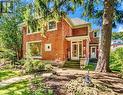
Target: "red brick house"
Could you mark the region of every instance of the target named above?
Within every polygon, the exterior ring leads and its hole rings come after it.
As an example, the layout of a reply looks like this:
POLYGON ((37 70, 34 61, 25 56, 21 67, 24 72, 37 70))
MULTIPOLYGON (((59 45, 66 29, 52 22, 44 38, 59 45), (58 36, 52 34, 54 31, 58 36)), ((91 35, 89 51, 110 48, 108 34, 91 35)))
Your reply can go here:
POLYGON ((43 37, 42 38, 40 29, 36 29, 38 30, 36 32, 29 30, 28 26, 27 25, 23 25, 22 29, 23 35, 23 56, 25 56, 28 48, 30 51, 33 57, 36 58, 44 60, 54 60, 58 58, 59 58, 64 61, 68 60, 69 59, 74 60, 78 60, 81 58, 87 59, 88 60, 90 58, 98 58, 98 38, 96 33, 92 32, 91 28, 91 24, 82 20, 78 18, 66 18, 57 22, 52 20, 47 23, 47 31, 45 32, 45 36, 47 37, 43 37))

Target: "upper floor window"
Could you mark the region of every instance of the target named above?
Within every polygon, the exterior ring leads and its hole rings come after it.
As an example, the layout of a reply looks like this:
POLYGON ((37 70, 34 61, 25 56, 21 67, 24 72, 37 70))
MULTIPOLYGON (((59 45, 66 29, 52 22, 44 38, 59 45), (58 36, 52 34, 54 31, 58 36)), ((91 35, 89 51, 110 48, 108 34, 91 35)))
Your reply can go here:
POLYGON ((48 23, 48 31, 58 30, 57 29, 57 22, 55 21, 51 21, 49 22, 48 23))
POLYGON ((28 28, 27 33, 29 34, 38 33, 36 32, 41 32, 41 27, 40 26, 32 27, 28 26, 28 28))

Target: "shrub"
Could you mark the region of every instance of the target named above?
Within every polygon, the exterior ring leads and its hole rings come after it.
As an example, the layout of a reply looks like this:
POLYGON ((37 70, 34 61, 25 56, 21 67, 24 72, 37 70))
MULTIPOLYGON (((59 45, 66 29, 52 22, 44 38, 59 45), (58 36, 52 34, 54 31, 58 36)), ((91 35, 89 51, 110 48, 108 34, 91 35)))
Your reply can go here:
POLYGON ((30 95, 53 95, 53 91, 43 83, 42 82, 43 79, 40 77, 36 77, 32 80, 31 81, 30 89, 31 93, 30 95))
POLYGON ((28 87, 28 89, 24 89, 26 90, 22 92, 22 95, 54 95, 53 92, 53 90, 52 90, 43 83, 42 82, 43 78, 41 77, 35 77, 34 79, 30 79, 29 89, 28 87))
POLYGON ((26 72, 32 73, 30 72, 36 72, 44 70, 45 64, 39 60, 25 60, 24 69, 25 67, 26 72))
POLYGON ((51 64, 46 64, 45 66, 45 70, 48 71, 52 71, 53 67, 51 64))
POLYGON ((111 52, 110 59, 110 68, 115 71, 118 71, 123 72, 122 70, 123 66, 123 48, 117 48, 115 51, 111 52))
POLYGON ((9 60, 11 60, 13 62, 17 61, 16 60, 16 53, 15 52, 11 50, 6 49, 2 51, 0 51, 0 61, 2 59, 3 60, 4 58, 4 63, 9 60))
POLYGON ((2 69, 10 69, 14 68, 14 65, 10 64, 4 64, 6 65, 2 66, 2 69))

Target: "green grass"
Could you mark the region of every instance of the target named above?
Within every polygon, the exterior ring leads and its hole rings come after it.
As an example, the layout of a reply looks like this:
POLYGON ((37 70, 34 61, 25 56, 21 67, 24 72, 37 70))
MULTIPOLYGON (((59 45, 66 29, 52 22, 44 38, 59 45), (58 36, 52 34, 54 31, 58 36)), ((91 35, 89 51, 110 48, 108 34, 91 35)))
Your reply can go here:
POLYGON ((0 95, 25 95, 23 93, 27 88, 29 83, 26 79, 25 81, 23 81, 16 83, 10 85, 0 89, 0 95))
POLYGON ((120 64, 110 64, 110 68, 112 72, 121 72, 122 68, 122 65, 120 64))
POLYGON ((89 68, 90 71, 94 71, 96 66, 94 63, 90 63, 84 67, 83 70, 88 70, 89 68))
POLYGON ((0 70, 0 81, 14 77, 21 75, 20 71, 8 70, 0 70))

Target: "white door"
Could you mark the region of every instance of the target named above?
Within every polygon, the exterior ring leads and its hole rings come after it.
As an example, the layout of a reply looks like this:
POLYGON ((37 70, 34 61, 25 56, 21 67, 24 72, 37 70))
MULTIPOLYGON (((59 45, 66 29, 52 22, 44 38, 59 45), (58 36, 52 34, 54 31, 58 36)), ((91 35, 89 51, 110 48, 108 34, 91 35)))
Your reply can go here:
POLYGON ((96 58, 96 47, 91 47, 91 58, 96 58))
POLYGON ((72 43, 71 48, 71 59, 74 60, 78 60, 79 58, 79 43, 72 43))

